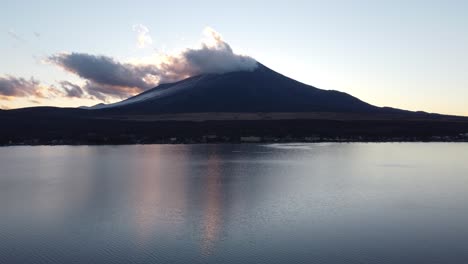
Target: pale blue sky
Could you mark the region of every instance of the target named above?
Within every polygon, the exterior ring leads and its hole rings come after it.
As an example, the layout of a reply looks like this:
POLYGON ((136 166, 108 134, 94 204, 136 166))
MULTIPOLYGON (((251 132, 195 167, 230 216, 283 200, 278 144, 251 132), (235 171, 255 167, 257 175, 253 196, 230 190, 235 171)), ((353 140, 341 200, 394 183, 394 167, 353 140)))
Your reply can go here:
MULTIPOLYGON (((411 1, 344 1, 182 1, 34 1, 2 0, 0 21, 0 76, 5 75, 28 78, 32 76, 48 86, 62 80, 79 81, 78 77, 65 72, 56 66, 40 62, 49 56, 61 52, 80 52, 98 55, 107 55, 123 61, 133 58, 149 57, 157 50, 173 51, 196 45, 201 37, 201 32, 207 25, 219 32, 235 51, 251 56, 271 68, 295 79, 320 88, 344 91, 375 105, 453 114, 468 115, 468 1, 421 1, 417 0, 411 1), (138 49, 136 45, 136 34, 131 28, 136 24, 142 24, 149 28, 153 43, 150 48, 138 49)), ((4 102, 0 100, 0 106, 19 106, 28 105, 22 100, 4 102)), ((83 102, 68 101, 64 104, 78 105, 83 102)))

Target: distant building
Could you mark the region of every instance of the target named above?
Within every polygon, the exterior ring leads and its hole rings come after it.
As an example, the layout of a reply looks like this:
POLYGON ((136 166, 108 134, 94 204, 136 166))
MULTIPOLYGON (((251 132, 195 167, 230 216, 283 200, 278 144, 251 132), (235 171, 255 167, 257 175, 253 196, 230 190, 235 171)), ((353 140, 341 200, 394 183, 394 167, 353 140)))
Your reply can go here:
POLYGON ((252 143, 257 142, 261 142, 262 138, 261 137, 253 136, 245 136, 240 138, 241 142, 248 142, 252 143))
POLYGON ((203 141, 206 142, 210 143, 211 142, 216 142, 218 140, 218 136, 216 135, 205 135, 207 136, 203 136, 203 141))
POLYGON ((305 137, 305 141, 320 141, 321 137, 320 139, 320 136, 314 135, 310 135, 312 136, 305 137))

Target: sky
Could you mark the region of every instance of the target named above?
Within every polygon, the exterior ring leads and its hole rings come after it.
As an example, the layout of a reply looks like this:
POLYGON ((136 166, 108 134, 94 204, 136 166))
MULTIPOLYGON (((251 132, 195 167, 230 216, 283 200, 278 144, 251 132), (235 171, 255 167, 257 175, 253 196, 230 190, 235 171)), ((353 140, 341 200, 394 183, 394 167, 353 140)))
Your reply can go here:
POLYGON ((1 0, 2 12, 0 19, 0 109, 47 105, 69 107, 115 102, 155 86, 159 83, 174 81, 196 74, 249 68, 253 59, 287 76, 322 89, 343 91, 377 106, 388 106, 405 109, 468 116, 468 1, 445 0, 381 1, 377 0, 281 1, 177 1, 87 1, 39 1, 1 0))

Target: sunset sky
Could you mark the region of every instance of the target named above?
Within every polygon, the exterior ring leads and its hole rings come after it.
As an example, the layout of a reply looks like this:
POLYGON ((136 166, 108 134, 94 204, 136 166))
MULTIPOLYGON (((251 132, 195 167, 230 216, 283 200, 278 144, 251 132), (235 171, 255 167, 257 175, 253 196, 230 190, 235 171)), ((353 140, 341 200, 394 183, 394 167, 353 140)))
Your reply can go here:
POLYGON ((253 59, 287 76, 319 88, 343 91, 374 105, 468 116, 468 1, 403 0, 383 1, 344 0, 318 1, 122 1, 37 1, 7 0, 2 2, 2 14, 0 18, 0 109, 47 105, 72 107, 117 101, 155 86, 159 83, 174 81, 196 74, 217 72, 217 67, 235 70, 239 67, 249 67, 253 59), (235 65, 222 64, 227 60, 236 61, 235 65))

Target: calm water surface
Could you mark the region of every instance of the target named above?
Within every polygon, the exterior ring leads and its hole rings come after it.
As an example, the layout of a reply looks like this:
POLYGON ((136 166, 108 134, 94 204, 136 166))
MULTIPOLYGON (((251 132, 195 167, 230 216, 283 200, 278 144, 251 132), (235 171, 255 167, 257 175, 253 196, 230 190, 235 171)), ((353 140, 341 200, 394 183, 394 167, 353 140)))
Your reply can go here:
POLYGON ((468 263, 468 144, 416 143, 393 143, 389 144, 294 144, 272 145, 193 145, 0 147, 0 263, 87 263, 464 263, 468 263))

